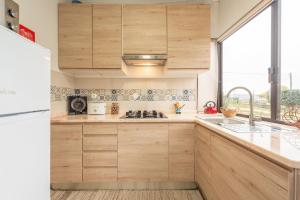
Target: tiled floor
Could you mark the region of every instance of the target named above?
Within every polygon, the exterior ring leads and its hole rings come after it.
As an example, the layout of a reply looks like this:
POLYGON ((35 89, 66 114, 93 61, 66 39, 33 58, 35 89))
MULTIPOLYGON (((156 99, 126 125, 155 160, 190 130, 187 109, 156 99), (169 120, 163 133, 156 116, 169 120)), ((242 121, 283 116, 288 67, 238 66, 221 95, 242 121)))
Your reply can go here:
POLYGON ((51 200, 203 200, 198 190, 147 190, 143 191, 123 190, 100 190, 98 191, 51 191, 51 200))

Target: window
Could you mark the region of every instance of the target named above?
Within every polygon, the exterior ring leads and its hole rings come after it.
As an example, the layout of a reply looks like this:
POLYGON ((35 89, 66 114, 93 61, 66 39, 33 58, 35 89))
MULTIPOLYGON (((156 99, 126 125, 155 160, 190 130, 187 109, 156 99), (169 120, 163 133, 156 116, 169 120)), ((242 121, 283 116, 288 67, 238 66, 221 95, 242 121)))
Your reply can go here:
MULTIPOLYGON (((280 116, 282 120, 289 121, 294 121, 297 116, 296 112, 300 107, 300 61, 299 56, 300 40, 297 38, 300 34, 300 27, 297 25, 300 18, 300 11, 299 13, 300 1, 298 0, 293 0, 285 1, 287 0, 281 2, 281 93, 280 91, 281 99, 281 110, 280 116)), ((300 109, 298 115, 300 121, 300 109)))
POLYGON ((231 95, 229 100, 225 98, 227 92, 232 88, 238 86, 243 86, 248 88, 254 93, 254 109, 255 115, 274 121, 278 121, 293 122, 300 121, 300 56, 299 52, 300 46, 300 40, 298 39, 300 34, 300 27, 297 25, 300 18, 300 13, 298 9, 300 6, 300 0, 275 0, 272 4, 230 36, 219 44, 220 48, 221 66, 222 93, 218 96, 223 99, 222 106, 234 106, 239 108, 239 114, 245 115, 249 115, 249 98, 247 94, 242 91, 237 91, 231 95))
MULTIPOLYGON (((271 8, 268 8, 236 32, 222 43, 222 51, 223 91, 223 95, 226 95, 231 88, 238 86, 242 86, 251 90, 254 95, 254 110, 256 115, 267 118, 271 117, 270 90, 271 86, 268 80, 268 70, 271 65, 271 8)), ((244 114, 249 115, 249 95, 240 89, 231 94, 235 101, 228 101, 228 99, 224 97, 223 105, 225 104, 231 106, 238 106, 240 114, 244 114)))

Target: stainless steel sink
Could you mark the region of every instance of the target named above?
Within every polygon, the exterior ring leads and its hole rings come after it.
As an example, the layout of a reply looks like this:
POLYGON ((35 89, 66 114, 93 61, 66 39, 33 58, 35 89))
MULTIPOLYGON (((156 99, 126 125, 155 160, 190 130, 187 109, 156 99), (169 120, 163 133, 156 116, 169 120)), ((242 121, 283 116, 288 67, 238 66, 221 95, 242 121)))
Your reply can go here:
POLYGON ((223 124, 222 127, 235 132, 240 133, 248 133, 252 132, 257 133, 273 133, 284 132, 289 131, 284 129, 283 129, 279 127, 264 125, 259 124, 259 125, 252 126, 248 124, 223 124))
POLYGON ((215 124, 219 125, 234 124, 245 124, 245 122, 239 120, 228 118, 208 118, 203 120, 205 120, 205 121, 215 124))
POLYGON ((204 117, 200 116, 197 118, 199 118, 208 122, 221 126, 226 129, 239 133, 248 133, 252 132, 257 133, 285 133, 292 132, 295 130, 291 129, 284 129, 280 127, 262 124, 257 124, 253 126, 251 126, 248 122, 233 118, 225 118, 220 116, 216 117, 204 117))

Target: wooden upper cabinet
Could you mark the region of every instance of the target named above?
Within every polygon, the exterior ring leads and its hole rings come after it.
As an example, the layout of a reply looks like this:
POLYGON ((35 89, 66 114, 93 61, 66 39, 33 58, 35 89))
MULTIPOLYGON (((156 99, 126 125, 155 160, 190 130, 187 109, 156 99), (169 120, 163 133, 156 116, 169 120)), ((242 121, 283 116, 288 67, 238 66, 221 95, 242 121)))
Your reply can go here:
POLYGON ((122 5, 93 5, 93 68, 121 68, 122 64, 122 58, 121 60, 122 52, 122 5))
POLYGON ((60 4, 59 7, 59 68, 92 68, 92 5, 84 4, 60 4))
POLYGON ((171 69, 181 69, 179 68, 188 69, 204 69, 210 67, 210 9, 209 5, 193 4, 188 5, 170 5, 167 7, 168 19, 168 58, 167 67, 171 69))
POLYGON ((166 5, 123 5, 123 54, 167 54, 167 24, 166 5))

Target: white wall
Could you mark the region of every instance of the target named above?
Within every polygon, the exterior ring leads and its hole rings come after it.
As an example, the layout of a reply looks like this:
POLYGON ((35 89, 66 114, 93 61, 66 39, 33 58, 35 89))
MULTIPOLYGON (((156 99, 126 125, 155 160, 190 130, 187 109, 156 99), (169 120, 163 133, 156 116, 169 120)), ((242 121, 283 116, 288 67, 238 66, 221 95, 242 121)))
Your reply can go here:
POLYGON ((262 0, 219 0, 218 16, 219 20, 218 29, 218 36, 219 36, 223 33, 235 23, 240 19, 250 10, 262 0))
POLYGON ((208 101, 213 101, 217 102, 218 82, 218 62, 217 49, 217 45, 216 41, 212 41, 211 44, 211 65, 209 70, 206 70, 198 74, 198 106, 197 110, 199 111, 203 111, 203 105, 208 101))
POLYGON ((51 64, 52 70, 58 71, 58 44, 57 39, 58 41, 57 26, 57 4, 65 0, 14 0, 19 4, 20 8, 20 23, 33 30, 36 34, 36 42, 45 47, 50 49, 52 54, 52 62, 51 64))

